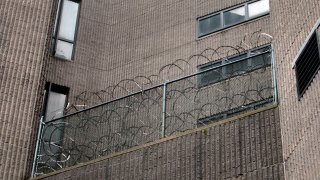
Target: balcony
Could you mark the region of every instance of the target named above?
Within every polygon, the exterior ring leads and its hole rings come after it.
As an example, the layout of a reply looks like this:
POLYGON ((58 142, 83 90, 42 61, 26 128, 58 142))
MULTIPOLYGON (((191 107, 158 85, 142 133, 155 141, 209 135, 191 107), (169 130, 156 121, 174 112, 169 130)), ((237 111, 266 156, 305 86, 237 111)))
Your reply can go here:
POLYGON ((64 168, 73 166, 150 142, 213 123, 257 109, 275 104, 277 100, 277 91, 275 79, 274 62, 272 56, 272 50, 270 45, 250 52, 221 60, 217 63, 200 66, 198 73, 159 85, 109 102, 50 121, 43 122, 40 127, 39 140, 37 144, 37 155, 34 163, 33 172, 35 176, 46 174, 64 168))

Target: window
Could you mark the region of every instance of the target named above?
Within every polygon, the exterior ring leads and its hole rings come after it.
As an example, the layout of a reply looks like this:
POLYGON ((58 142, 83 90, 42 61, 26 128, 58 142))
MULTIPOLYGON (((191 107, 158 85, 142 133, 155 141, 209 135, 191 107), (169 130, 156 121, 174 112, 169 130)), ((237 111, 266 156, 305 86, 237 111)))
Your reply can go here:
POLYGON ((203 20, 199 21, 199 26, 200 34, 199 34, 200 36, 208 34, 218 30, 222 27, 221 24, 221 16, 222 15, 218 14, 216 15, 202 19, 203 20))
POLYGON ((54 30, 53 41, 53 55, 56 57, 63 59, 70 60, 73 58, 76 32, 78 23, 79 8, 80 2, 79 0, 59 0, 54 30))
POLYGON ((49 121, 63 116, 64 114, 64 110, 66 106, 67 98, 69 92, 69 88, 51 83, 47 83, 46 86, 46 100, 45 104, 44 113, 45 121, 49 121))
POLYGON ((248 4, 248 16, 249 18, 253 18, 269 13, 269 1, 267 0, 262 0, 258 1, 251 3, 248 4))
POLYGON ((245 6, 243 6, 232 10, 223 12, 224 26, 229 26, 235 24, 236 24, 245 20, 245 6))
POLYGON ((269 13, 269 0, 261 0, 257 1, 253 1, 246 3, 240 5, 240 6, 222 11, 208 15, 204 17, 198 18, 198 38, 202 37, 209 34, 232 26, 252 19, 258 17, 265 15, 269 13))
POLYGON ((198 86, 201 87, 216 83, 223 80, 245 73, 261 68, 271 65, 271 46, 266 46, 260 48, 254 49, 244 53, 233 56, 211 63, 204 65, 199 66, 198 69, 199 72, 205 72, 198 75, 198 86))
POLYGON ((310 85, 313 79, 316 75, 320 68, 320 62, 319 49, 320 47, 318 41, 319 43, 319 36, 318 36, 316 31, 314 31, 307 43, 303 48, 303 49, 295 62, 295 68, 297 83, 297 88, 298 98, 300 99, 304 94, 310 85))
MULTIPOLYGON (((44 128, 42 136, 41 150, 40 154, 45 154, 50 156, 41 156, 39 160, 40 164, 39 163, 39 168, 43 167, 45 170, 49 166, 52 168, 56 168, 57 164, 55 162, 60 160, 61 156, 61 149, 64 132, 65 123, 61 121, 56 121, 55 123, 47 124, 44 128)), ((47 82, 45 89, 45 98, 43 104, 43 111, 44 123, 61 117, 64 115, 64 110, 66 106, 67 102, 67 98, 69 93, 69 88, 67 87, 47 82)))

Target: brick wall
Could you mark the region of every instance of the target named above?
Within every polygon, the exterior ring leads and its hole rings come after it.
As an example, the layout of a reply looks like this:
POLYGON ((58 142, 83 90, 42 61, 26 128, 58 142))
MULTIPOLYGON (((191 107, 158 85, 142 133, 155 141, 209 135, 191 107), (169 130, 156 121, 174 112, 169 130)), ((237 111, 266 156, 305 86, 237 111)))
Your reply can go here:
MULTIPOLYGON (((205 58, 194 58, 189 61, 190 66, 179 61, 182 70, 175 67, 162 69, 166 65, 173 63, 178 59, 187 59, 192 55, 200 53, 207 48, 211 48, 215 49, 221 46, 235 46, 240 45, 246 49, 253 48, 240 43, 247 34, 247 39, 258 30, 266 33, 270 33, 269 20, 269 15, 214 34, 204 38, 197 39, 196 32, 196 18, 244 2, 239 0, 219 1, 198 1, 188 0, 180 1, 176 0, 172 1, 139 0, 134 2, 124 1, 111 2, 105 1, 82 1, 81 7, 79 28, 75 54, 75 58, 73 62, 58 60, 54 58, 50 58, 49 72, 47 80, 61 85, 67 86, 71 88, 70 100, 72 104, 82 104, 76 102, 74 96, 78 95, 85 91, 91 92, 95 92, 108 89, 124 79, 133 79, 139 82, 147 82, 144 78, 135 78, 138 76, 143 76, 148 77, 152 75, 157 75, 161 78, 152 79, 154 85, 162 83, 167 79, 172 79, 186 75, 197 71, 196 66, 208 62, 205 58), (159 72, 161 68, 163 71, 159 72)), ((122 92, 117 90, 117 94, 113 97, 104 97, 102 101, 97 98, 93 100, 88 104, 92 105, 98 103, 128 94, 128 92, 122 92)), ((227 56, 231 48, 219 48, 220 57, 227 56)), ((126 84, 131 92, 141 90, 133 83, 131 82, 126 84)), ((267 43, 268 39, 260 38, 259 43, 253 43, 255 46, 267 43)), ((218 59, 217 54, 211 58, 211 60, 218 59)), ((209 56, 215 53, 205 54, 209 56)), ((249 46, 251 42, 246 42, 249 46)), ((256 42, 257 38, 252 41, 256 42)))
POLYGON ((315 78, 301 100, 298 101, 296 86, 295 72, 292 68, 292 63, 295 57, 318 18, 320 18, 320 2, 313 0, 302 1, 294 0, 276 0, 271 2, 271 21, 273 25, 273 31, 277 66, 278 76, 277 76, 279 88, 280 105, 279 109, 280 113, 281 126, 286 179, 320 179, 319 167, 320 157, 319 150, 320 146, 319 133, 320 124, 319 120, 320 110, 320 95, 319 91, 320 85, 320 78, 319 73, 315 78))
POLYGON ((273 108, 238 119, 225 122, 191 132, 188 132, 179 136, 165 139, 130 150, 129 151, 105 157, 92 162, 53 173, 47 176, 39 177, 39 179, 235 179, 284 179, 283 172, 281 140, 279 115, 277 108, 273 108))
MULTIPOLYGON (((207 48, 217 48, 221 46, 235 46, 240 44, 244 37, 248 37, 258 30, 272 35, 275 48, 278 76, 279 96, 280 104, 279 109, 283 147, 283 156, 285 163, 285 174, 287 179, 298 178, 318 179, 320 175, 318 171, 320 165, 319 150, 320 143, 318 130, 320 126, 318 120, 320 105, 319 95, 320 79, 318 74, 302 99, 298 101, 296 93, 296 82, 292 62, 297 53, 320 14, 320 2, 315 0, 300 1, 296 0, 270 0, 271 10, 270 16, 266 16, 205 37, 200 39, 196 39, 196 18, 243 2, 243 0, 211 1, 198 0, 170 1, 143 0, 135 1, 95 1, 83 0, 81 6, 80 21, 74 61, 70 62, 55 59, 51 57, 43 58, 49 51, 46 45, 47 34, 53 22, 53 17, 51 13, 52 1, 46 0, 39 1, 3 0, 0 4, 0 74, 0 136, 0 173, 6 179, 20 179, 28 175, 27 168, 31 157, 36 124, 34 111, 39 111, 40 106, 36 104, 42 89, 41 75, 48 69, 47 81, 70 87, 71 91, 71 102, 76 101, 74 97, 84 91, 96 92, 105 89, 125 79, 156 74, 162 77, 154 80, 154 84, 162 83, 164 79, 170 79, 195 72, 197 65, 205 63, 204 59, 192 59, 189 66, 184 66, 184 73, 177 69, 159 72, 161 68, 181 58, 186 59, 194 54, 200 53, 207 48)), ((269 40, 263 39, 255 45, 265 44, 269 40)), ((228 52, 222 50, 221 56, 225 56, 228 52)), ((131 86, 130 90, 138 90, 131 86)), ((110 100, 109 96, 102 100, 110 100)), ((252 47, 244 46, 247 50, 252 47)), ((117 96, 123 95, 121 91, 117 96)), ((218 59, 215 55, 212 59, 218 59)))
POLYGON ((39 86, 43 77, 43 70, 45 49, 51 11, 51 0, 45 0, 38 1, 34 0, 1 0, 0 3, 0 95, 0 179, 13 180, 30 177, 30 170, 34 148, 36 128, 39 119, 37 112, 40 106, 36 106, 40 99, 39 92, 39 86))

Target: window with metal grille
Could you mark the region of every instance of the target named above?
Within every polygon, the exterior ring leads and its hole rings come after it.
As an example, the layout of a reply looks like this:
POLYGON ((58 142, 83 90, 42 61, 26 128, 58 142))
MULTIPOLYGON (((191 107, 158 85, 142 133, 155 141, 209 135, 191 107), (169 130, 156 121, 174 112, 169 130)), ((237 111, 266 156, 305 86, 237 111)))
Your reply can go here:
POLYGON ((315 31, 311 36, 309 40, 303 49, 301 53, 297 59, 295 63, 295 68, 297 83, 297 88, 298 98, 300 99, 304 94, 308 88, 319 70, 320 66, 319 46, 317 32, 315 31))
MULTIPOLYGON (((44 133, 42 135, 42 139, 44 143, 41 144, 42 148, 40 153, 43 154, 50 152, 50 157, 42 156, 39 160, 43 163, 39 163, 38 168, 46 169, 45 165, 46 166, 50 165, 50 168, 57 168, 58 164, 54 162, 60 162, 61 154, 61 149, 62 143, 61 139, 63 139, 64 133, 65 123, 58 122, 53 126, 46 126, 44 133)), ((43 110, 42 114, 44 118, 42 121, 47 122, 60 117, 64 116, 64 111, 67 105, 69 90, 71 90, 67 87, 52 83, 48 82, 46 84, 44 95, 43 110)))
POLYGON ((231 78, 235 76, 253 71, 271 65, 271 45, 266 46, 252 49, 244 53, 239 54, 232 56, 224 58, 224 59, 208 63, 208 64, 201 65, 197 68, 199 72, 205 72, 198 75, 197 79, 198 87, 202 87, 222 81, 231 78))

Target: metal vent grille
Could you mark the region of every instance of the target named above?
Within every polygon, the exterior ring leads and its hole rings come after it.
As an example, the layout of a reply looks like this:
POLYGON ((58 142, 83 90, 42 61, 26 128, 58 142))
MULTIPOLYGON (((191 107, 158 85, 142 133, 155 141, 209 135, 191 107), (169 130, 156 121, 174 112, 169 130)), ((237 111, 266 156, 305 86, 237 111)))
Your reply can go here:
POLYGON ((300 99, 306 91, 310 85, 313 79, 317 73, 319 69, 320 65, 319 49, 317 39, 317 34, 315 31, 311 37, 309 41, 306 45, 304 49, 297 60, 295 66, 296 76, 297 80, 297 84, 298 98, 300 99))

